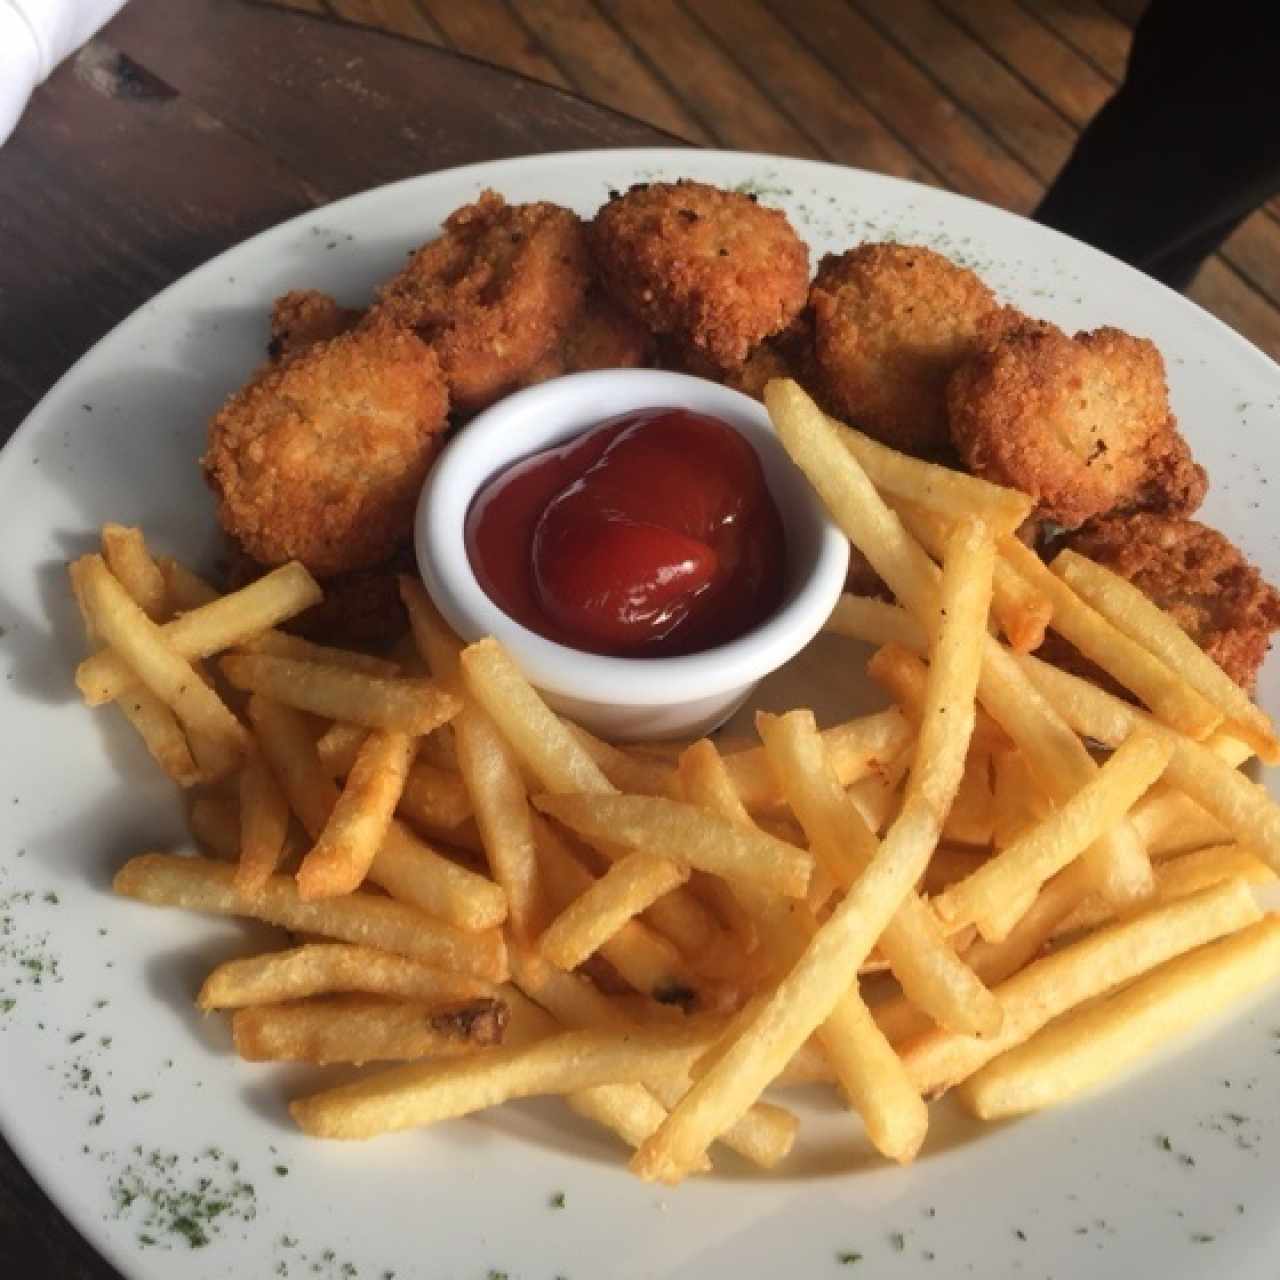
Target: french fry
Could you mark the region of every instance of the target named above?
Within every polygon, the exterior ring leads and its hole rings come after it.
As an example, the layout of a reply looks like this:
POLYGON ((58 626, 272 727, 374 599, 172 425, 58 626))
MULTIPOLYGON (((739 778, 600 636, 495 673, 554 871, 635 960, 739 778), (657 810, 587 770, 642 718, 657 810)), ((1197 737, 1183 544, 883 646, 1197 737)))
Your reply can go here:
MULTIPOLYGON (((913 723, 918 726, 923 716, 928 667, 918 655, 902 645, 892 642, 879 647, 867 664, 867 674, 885 689, 913 723)), ((980 707, 976 714, 972 741, 986 752, 1008 749, 1012 744, 1006 735, 980 707)))
POLYGON ((222 657, 220 664, 223 673, 234 686, 266 696, 285 705, 331 719, 413 735, 427 734, 454 717, 462 707, 458 698, 428 680, 417 678, 388 678, 371 676, 345 668, 256 654, 235 654, 222 657))
POLYGON ((204 852, 227 862, 238 862, 240 855, 240 825, 239 806, 236 798, 219 789, 202 789, 193 796, 188 816, 188 827, 191 835, 204 852))
POLYGON ((237 889, 248 894, 255 892, 278 868, 284 853, 290 815, 288 801, 260 752, 256 748, 250 752, 239 778, 239 855, 235 881, 237 889))
MULTIPOLYGON (((1197 803, 1242 843, 1255 848, 1273 867, 1280 867, 1280 809, 1264 792, 1212 748, 1175 734, 1173 751, 1164 780, 1197 803)), ((1110 745, 1127 735, 1137 724, 1156 725, 1157 731, 1170 732, 1133 707, 1093 685, 1025 654, 1017 660, 1031 681, 1079 733, 1110 745)))
POLYGON ((519 757, 547 789, 554 794, 612 794, 616 790, 583 747, 535 691, 496 640, 488 638, 466 648, 460 658, 463 678, 469 693, 489 713, 519 757))
POLYGON ((701 871, 693 871, 688 882, 689 892, 710 910, 734 941, 741 952, 749 956, 758 946, 758 933, 753 919, 734 894, 730 886, 720 878, 701 871))
POLYGON ((117 874, 112 885, 117 893, 156 905, 176 906, 190 910, 255 919, 287 929, 380 948, 491 981, 505 980, 507 967, 505 947, 498 930, 463 932, 392 899, 361 893, 309 903, 301 901, 292 877, 274 875, 252 896, 235 889, 233 866, 196 857, 151 853, 132 858, 117 874))
POLYGON ((236 647, 244 652, 345 668, 368 675, 392 679, 401 673, 398 663, 359 652, 316 643, 282 631, 272 629, 239 642, 236 647))
POLYGON ((915 1085, 928 1096, 958 1084, 994 1058, 1030 1038, 1050 1020, 1184 952, 1255 922, 1261 914, 1247 885, 1235 879, 1173 902, 1153 907, 1127 921, 1098 932, 1030 964, 995 989, 1005 1012, 1000 1033, 985 1039, 941 1031, 929 1032, 904 1048, 903 1059, 915 1085))
MULTIPOLYGON (((805 831, 812 851, 839 887, 848 890, 873 860, 879 844, 847 797, 824 755, 811 712, 798 710, 781 717, 757 714, 757 725, 792 808, 805 831)), ((999 1026, 1000 1012, 991 996, 950 949, 924 903, 913 893, 908 894, 879 940, 879 947, 910 997, 945 1025, 989 1033, 999 1026)))
POLYGON ((810 941, 796 964, 780 982, 754 1022, 706 1075, 696 1082, 656 1132, 637 1151, 630 1168, 646 1180, 678 1181, 698 1163, 710 1142, 738 1120, 848 992, 851 974, 855 974, 899 905, 920 876, 937 841, 940 823, 929 803, 911 797, 869 866, 810 941))
POLYGON ((914 753, 914 741, 906 749, 877 772, 869 775, 846 788, 846 793, 872 831, 878 834, 885 830, 900 808, 902 784, 909 770, 914 753))
POLYGON ((1250 744, 1267 764, 1280 764, 1280 740, 1269 717, 1249 697, 1195 642, 1171 617, 1147 598, 1137 587, 1104 567, 1066 549, 1053 560, 1051 570, 1122 633, 1144 646, 1220 710, 1227 720, 1226 727, 1250 744))
POLYGON ((186 729, 218 743, 230 756, 242 758, 249 746, 249 735, 237 719, 185 660, 166 641, 163 630, 149 620, 107 568, 100 556, 83 557, 82 584, 85 602, 96 630, 115 655, 128 666, 157 698, 169 706, 186 729))
POLYGON ((1165 962, 1117 994, 1068 1014, 991 1063, 957 1088, 959 1101, 980 1118, 994 1119, 1021 1114, 1065 1101, 1126 1071, 1136 1060, 1198 1024, 1221 1014, 1222 1009, 1280 975, 1280 917, 1271 915, 1235 934, 1165 962))
POLYGON ((566 1031, 526 1046, 494 1049, 483 1054, 446 1061, 396 1068, 295 1101, 289 1110, 303 1131, 313 1136, 348 1140, 361 1139, 456 1118, 517 1098, 549 1094, 569 1095, 599 1085, 640 1082, 646 1075, 676 1066, 686 1059, 696 1036, 685 1030, 651 1028, 641 1041, 633 1032, 566 1031))
MULTIPOLYGON (((927 1130, 927 1109, 888 1042, 871 1017, 856 990, 845 993, 815 1034, 824 1048, 812 1051, 824 1079, 838 1080, 849 1104, 862 1116, 870 1140, 885 1157, 905 1163, 915 1157, 927 1130)), ((761 944, 781 974, 792 968, 817 929, 817 923, 781 898, 740 884, 735 891, 757 918, 762 934, 761 944)), ((678 765, 686 797, 743 828, 753 825, 715 745, 705 740, 688 747, 678 765)), ((783 1070, 793 1078, 802 1071, 802 1046, 783 1070)))
POLYGON ((367 737, 312 849, 305 855, 297 874, 299 893, 304 900, 340 896, 359 888, 385 841, 417 744, 409 734, 377 729, 367 737))
POLYGON ((477 705, 469 701, 454 723, 455 744, 462 776, 480 832, 491 873, 506 895, 510 925, 517 940, 525 946, 544 928, 548 914, 537 863, 529 802, 517 760, 490 717, 477 705))
POLYGON ((409 616, 411 631, 417 651, 435 678, 447 683, 452 689, 460 680, 460 655, 464 646, 436 608, 420 580, 401 574, 398 578, 399 594, 409 616))
POLYGON ((176 613, 186 613, 211 603, 220 598, 221 593, 174 557, 162 555, 155 559, 161 572, 165 586, 166 599, 171 610, 176 613))
MULTIPOLYGON (((181 787, 190 787, 201 781, 203 775, 192 754, 186 737, 173 712, 145 686, 135 684, 128 697, 119 702, 122 713, 139 734, 152 757, 166 774, 181 787)), ((100 642, 84 597, 84 578, 87 565, 84 561, 75 561, 68 567, 72 588, 82 619, 90 646, 96 649, 100 642)))
POLYGON ((232 1016, 232 1036, 237 1053, 246 1061, 295 1061, 319 1064, 436 1058, 473 1054, 501 1043, 506 1019, 506 1005, 491 997, 447 1004, 398 1001, 368 995, 336 995, 282 1004, 256 1005, 239 1009, 232 1016))
POLYGON ((826 624, 824 630, 879 647, 894 644, 918 655, 927 652, 928 640, 924 627, 902 607, 874 598, 844 594, 840 598, 826 624))
POLYGON ((1010 915, 1010 904, 1022 900, 1096 841, 1103 832, 1116 824, 1163 771, 1172 753, 1172 744, 1140 731, 1128 738, 1090 781, 1050 815, 969 876, 934 899, 933 908, 951 928, 974 922, 988 941, 1003 941, 1023 911, 1010 915))
POLYGON ((109 523, 102 527, 102 553, 108 568, 147 616, 154 622, 164 622, 166 613, 167 589, 163 575, 148 549, 140 529, 109 523))
POLYGON ((360 992, 403 1000, 438 1004, 482 997, 497 998, 498 990, 492 982, 428 965, 384 950, 344 943, 309 943, 291 949, 227 961, 212 970, 201 987, 196 1003, 203 1010, 235 1008, 300 1000, 315 996, 360 992))
MULTIPOLYGON (((296 561, 275 570, 237 592, 230 593, 181 616, 159 628, 165 646, 182 659, 192 660, 208 657, 268 629, 319 602, 322 592, 309 573, 296 561)), ((129 665, 117 653, 103 653, 85 660, 77 669, 76 681, 87 704, 93 707, 111 701, 137 681, 129 665)))
POLYGON ((942 839, 956 843, 984 847, 991 843, 994 827, 994 805, 991 777, 991 754, 975 741, 968 753, 955 796, 943 827, 942 839))
POLYGON ((327 728, 315 743, 316 751, 327 774, 332 778, 345 777, 354 763, 361 746, 371 731, 366 726, 336 722, 327 728))
MULTIPOLYGON (((1176 856, 1155 864, 1156 881, 1155 902, 1167 902, 1233 878, 1243 879, 1248 884, 1257 886, 1275 882, 1277 874, 1250 850, 1236 843, 1203 848, 1176 856)), ((1054 937, 1071 935, 1112 922, 1116 917, 1115 909, 1096 895, 1089 895, 1054 930, 1054 937)))
POLYGON ((570 970, 578 967, 629 920, 638 915, 664 894, 688 881, 689 869, 666 858, 636 851, 621 859, 553 921, 539 939, 538 947, 542 956, 560 969, 570 970))
POLYGON ((1222 713, 1207 699, 1144 646, 1121 631, 1085 601, 1059 576, 1052 573, 1033 551, 1016 538, 1006 538, 1001 545, 1001 556, 1031 585, 1050 599, 1053 612, 1051 626, 1077 649, 1145 703, 1161 722, 1200 741, 1222 723, 1222 713))
MULTIPOLYGON (((837 437, 878 489, 895 498, 906 500, 951 520, 975 516, 982 519, 997 537, 1012 534, 1030 514, 1034 504, 1031 498, 1015 490, 1002 487, 952 468, 925 462, 892 449, 844 424, 827 419, 837 437)), ((772 415, 775 409, 766 386, 766 401, 772 415)))
POLYGON ((1028 829, 1049 815, 1053 807, 1036 781, 1024 756, 1016 750, 994 752, 992 759, 993 787, 993 815, 992 842, 996 849, 1005 849, 1028 829))
POLYGON ((565 727, 591 757, 613 786, 625 794, 653 795, 679 798, 675 788, 675 774, 673 770, 656 762, 639 759, 595 737, 580 726, 564 720, 565 727))
MULTIPOLYGON (((822 731, 824 743, 843 786, 848 786, 870 775, 898 757, 911 741, 912 726, 896 707, 852 720, 822 731)), ((785 803, 780 787, 761 746, 723 753, 723 762, 745 807, 753 813, 770 813, 785 803)))
POLYGON ((1230 833, 1198 804, 1165 783, 1159 783, 1131 810, 1130 821, 1154 861, 1211 845, 1224 843, 1231 839, 1230 833))
POLYGON ((742 880, 791 897, 803 897, 813 865, 812 855, 758 831, 743 830, 687 804, 658 797, 607 795, 535 795, 533 804, 583 836, 665 856, 731 880, 742 880))
MULTIPOLYGON (((393 818, 368 873, 370 879, 394 897, 466 930, 484 930, 500 924, 506 918, 506 899, 500 887, 444 857, 393 818)), ((318 839, 339 800, 339 791, 323 769, 304 718, 298 711, 256 694, 249 701, 249 716, 257 732, 260 746, 293 809, 313 840, 318 839)))
MULTIPOLYGON (((1049 599, 1013 570, 1007 561, 998 558, 993 565, 992 614, 1015 652, 1028 652, 1038 648, 1043 641, 1053 610, 1049 599)), ((935 560, 942 562, 947 536, 954 522, 928 509, 890 495, 887 500, 911 532, 935 560)))

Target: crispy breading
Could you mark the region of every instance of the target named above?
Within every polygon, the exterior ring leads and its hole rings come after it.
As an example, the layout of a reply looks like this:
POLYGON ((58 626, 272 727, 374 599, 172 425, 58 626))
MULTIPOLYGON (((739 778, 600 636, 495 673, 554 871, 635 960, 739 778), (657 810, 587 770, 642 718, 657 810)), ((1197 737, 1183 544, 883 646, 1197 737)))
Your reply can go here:
POLYGON ((815 332, 815 353, 821 392, 833 413, 892 447, 924 458, 943 458, 951 449, 946 406, 946 381, 958 365, 976 350, 980 338, 1011 322, 1019 314, 1001 307, 995 295, 973 272, 922 246, 879 242, 823 258, 810 293, 815 332))
POLYGON ((408 536, 418 493, 446 422, 448 396, 435 353, 411 332, 375 324, 314 344, 280 364, 267 366, 228 400, 210 424, 208 450, 201 461, 208 481, 218 496, 218 517, 224 529, 259 563, 274 565, 298 558, 317 576, 324 577, 377 564, 408 536))
POLYGON ((371 321, 388 320, 415 331, 435 348, 455 407, 467 413, 479 410, 521 384, 556 347, 579 310, 588 283, 587 254, 583 225, 572 211, 546 202, 510 206, 495 192, 485 191, 475 203, 457 210, 446 219, 442 235, 417 249, 406 266, 379 290, 379 300, 369 313, 371 321))
POLYGON ((977 475, 1022 490, 1037 499, 1037 516, 1073 529, 1092 517, 1116 511, 1146 509, 1168 514, 1190 514, 1201 502, 1207 484, 1205 472, 1193 462, 1171 414, 1162 356, 1152 342, 1109 327, 1071 337, 1045 322, 1008 328, 957 369, 946 387, 952 439, 967 467, 977 475))
POLYGON ((817 382, 813 349, 813 326, 811 313, 806 308, 782 331, 764 340, 751 350, 742 364, 731 370, 720 369, 703 354, 670 338, 661 343, 661 363, 664 367, 721 383, 761 401, 765 386, 772 378, 792 378, 815 395, 817 382))
POLYGON ((1280 592, 1266 583, 1237 547, 1219 532, 1193 520, 1149 514, 1097 518, 1070 536, 1066 545, 1130 581, 1174 619, 1236 683, 1250 691, 1269 647, 1269 636, 1280 627, 1280 592))
POLYGON ((317 290, 292 290, 274 300, 270 320, 269 356, 276 360, 288 358, 316 342, 337 337, 354 327, 362 314, 358 310, 341 307, 330 295, 317 290))
POLYGON ((722 369, 736 368, 759 342, 786 327, 804 306, 809 274, 808 250, 781 211, 761 206, 750 196, 687 180, 674 183, 637 184, 625 193, 613 196, 598 212, 589 230, 597 264, 608 294, 655 333, 672 337, 722 369))
POLYGON ((645 367, 653 361, 655 344, 653 335, 637 321, 618 307, 597 288, 592 285, 588 290, 581 307, 558 344, 522 379, 522 385, 532 385, 563 374, 608 369, 645 367))

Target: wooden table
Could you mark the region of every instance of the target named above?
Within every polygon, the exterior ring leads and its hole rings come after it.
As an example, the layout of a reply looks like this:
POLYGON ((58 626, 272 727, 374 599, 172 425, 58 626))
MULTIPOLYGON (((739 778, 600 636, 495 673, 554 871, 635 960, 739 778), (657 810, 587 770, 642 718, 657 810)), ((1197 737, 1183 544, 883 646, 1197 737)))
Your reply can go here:
MULTIPOLYGON (((416 174, 499 157, 572 149, 672 144, 670 135, 560 91, 456 54, 235 0, 134 0, 123 13, 40 89, 0 158, 0 443, 10 434, 54 381, 103 334, 161 288, 224 249, 273 224, 351 193, 416 174)), ((101 1280, 118 1275, 83 1242, 0 1141, 0 1276, 101 1280)))

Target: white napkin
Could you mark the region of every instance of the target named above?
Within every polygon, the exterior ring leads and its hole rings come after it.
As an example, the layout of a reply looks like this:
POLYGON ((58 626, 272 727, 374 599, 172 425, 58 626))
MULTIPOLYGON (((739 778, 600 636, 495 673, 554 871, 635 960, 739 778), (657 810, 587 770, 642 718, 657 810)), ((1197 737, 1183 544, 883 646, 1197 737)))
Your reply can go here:
POLYGON ((58 64, 91 38, 124 4, 126 0, 0 0, 0 145, 10 135, 36 86, 43 82, 58 64))

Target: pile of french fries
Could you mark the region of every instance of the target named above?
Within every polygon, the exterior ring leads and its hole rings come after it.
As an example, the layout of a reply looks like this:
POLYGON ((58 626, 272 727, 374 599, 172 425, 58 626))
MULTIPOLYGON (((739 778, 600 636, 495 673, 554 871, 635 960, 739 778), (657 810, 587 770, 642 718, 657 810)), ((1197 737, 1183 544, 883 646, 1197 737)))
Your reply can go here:
POLYGON ((1262 914, 1252 890, 1280 867, 1280 809, 1238 769, 1249 757, 1280 761, 1280 743, 1268 718, 1160 611, 1109 571, 1067 552, 1046 567, 1014 535, 1031 508, 1027 497, 896 453, 826 418, 794 382, 774 381, 765 398, 783 444, 898 602, 845 597, 828 628, 876 646, 869 670, 894 699, 890 709, 820 731, 810 710, 757 717, 759 744, 607 744, 557 717, 492 638, 464 647, 414 579, 400 583, 412 633, 388 658, 311 645, 276 628, 320 599, 318 585, 296 564, 221 597, 177 561, 153 558, 138 530, 107 526, 101 551, 70 566, 93 652, 76 676, 88 704, 117 703, 166 773, 191 792, 191 832, 206 854, 144 853, 119 870, 115 890, 144 902, 266 921, 292 934, 288 948, 219 965, 198 992, 200 1008, 231 1010, 235 1049, 247 1060, 402 1063, 292 1102, 292 1115, 308 1134, 350 1140, 433 1123, 524 1096, 553 1094, 633 1147, 632 1171, 670 1184, 709 1168, 720 1143, 765 1169, 783 1160, 796 1138, 797 1118, 764 1091, 833 1082, 879 1152, 906 1163, 921 1149, 931 1100, 949 1089, 979 1117, 1007 1117, 1074 1097, 1280 973, 1280 918, 1262 914), (1130 703, 1033 656, 1050 626, 1135 696, 1130 703))

